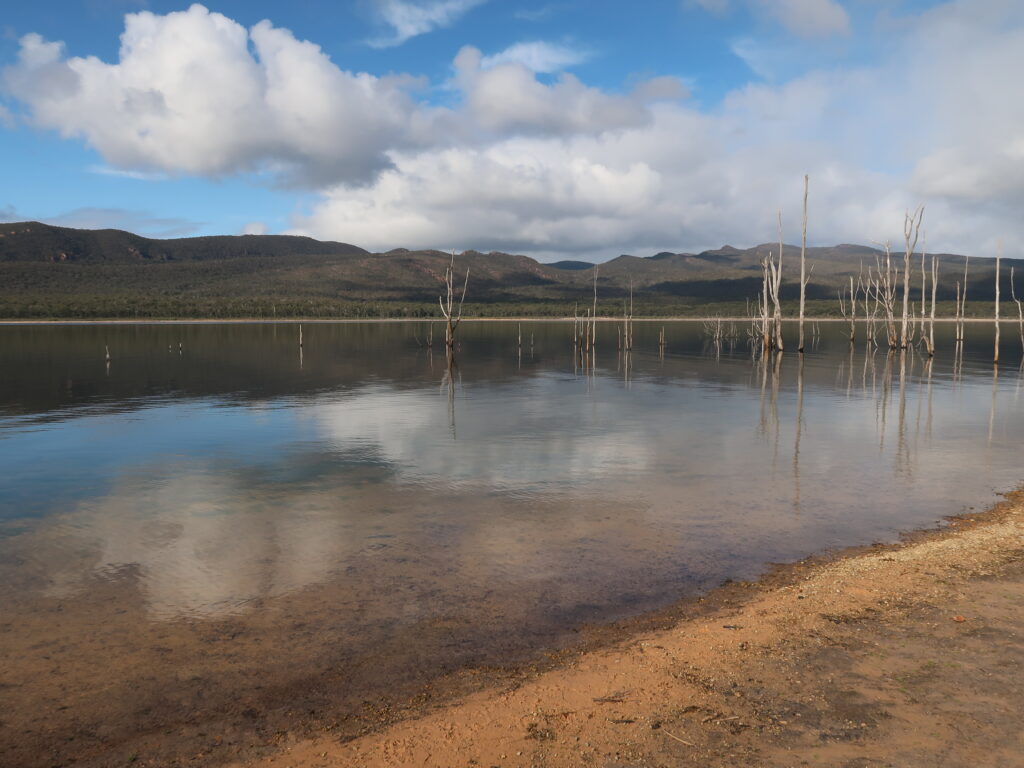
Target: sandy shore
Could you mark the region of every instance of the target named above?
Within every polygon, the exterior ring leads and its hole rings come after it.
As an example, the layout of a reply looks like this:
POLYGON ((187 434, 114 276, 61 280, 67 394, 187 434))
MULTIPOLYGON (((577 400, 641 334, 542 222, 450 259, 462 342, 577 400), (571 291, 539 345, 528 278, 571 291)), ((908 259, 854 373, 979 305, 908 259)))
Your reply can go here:
POLYGON ((878 546, 781 567, 756 583, 733 583, 681 608, 664 626, 641 628, 605 648, 565 655, 552 667, 481 691, 346 742, 330 735, 299 741, 282 734, 277 754, 234 764, 267 768, 434 766, 534 767, 775 766, 1024 766, 1024 563, 1024 493, 1018 492, 989 512, 957 518, 944 530, 915 534, 897 546, 878 546))

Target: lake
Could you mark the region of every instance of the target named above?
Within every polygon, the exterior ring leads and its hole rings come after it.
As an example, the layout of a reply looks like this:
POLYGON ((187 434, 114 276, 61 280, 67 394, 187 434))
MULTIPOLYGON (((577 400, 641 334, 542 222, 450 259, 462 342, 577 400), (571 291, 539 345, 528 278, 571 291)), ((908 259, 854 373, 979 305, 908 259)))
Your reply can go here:
POLYGON ((1024 432, 1020 344, 1013 324, 1004 326, 1002 364, 992 366, 992 325, 968 324, 966 344, 954 345, 951 325, 939 325, 935 360, 847 343, 840 324, 820 323, 804 358, 792 351, 768 360, 752 352, 743 326, 715 345, 698 322, 636 323, 636 348, 627 356, 617 350, 617 326, 600 323, 594 359, 580 362, 571 350, 572 323, 539 322, 517 323, 464 322, 455 370, 448 372, 439 324, 428 349, 424 323, 304 323, 295 323, 0 326, 0 758, 18 766, 117 765, 141 755, 161 765, 211 763, 293 736, 330 731, 347 738, 570 646, 591 628, 657 610, 731 579, 751 579, 775 564, 846 546, 893 540, 903 531, 941 524, 944 517, 987 506, 1022 481, 1019 438, 1024 432))

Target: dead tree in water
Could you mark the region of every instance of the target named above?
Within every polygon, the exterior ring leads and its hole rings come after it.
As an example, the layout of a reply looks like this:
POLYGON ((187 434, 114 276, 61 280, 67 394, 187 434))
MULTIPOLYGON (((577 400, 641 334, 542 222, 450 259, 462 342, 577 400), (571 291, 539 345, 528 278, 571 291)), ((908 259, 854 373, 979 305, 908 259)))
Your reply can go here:
POLYGON ((438 297, 442 313, 446 321, 446 347, 451 351, 454 347, 456 329, 461 321, 463 304, 468 285, 469 267, 467 270, 462 293, 456 309, 454 302, 454 265, 455 255, 453 250, 450 264, 446 266, 444 280, 448 298, 438 297))
POLYGON ((939 270, 938 254, 932 256, 931 270, 932 288, 929 325, 927 339, 927 349, 929 357, 933 357, 935 352, 935 342, 934 338, 936 309, 937 291, 937 285, 939 270))
POLYGON ((806 274, 806 248, 808 213, 807 215, 807 206, 809 183, 809 175, 804 176, 803 220, 801 252, 800 292, 799 303, 799 340, 798 351, 803 354, 805 350, 804 323, 805 311, 806 287, 809 278, 806 274))
POLYGON ((995 307, 994 314, 995 330, 994 353, 994 362, 999 363, 1000 341, 1000 271, 1002 251, 1002 243, 1000 242, 997 247, 995 278, 995 307))
POLYGON ((762 290, 758 300, 760 320, 758 327, 763 352, 767 352, 771 349, 772 343, 769 316, 769 303, 770 287, 772 283, 772 274, 773 260, 770 250, 768 255, 760 259, 762 274, 762 290))
POLYGON ((702 325, 705 335, 710 337, 716 346, 720 347, 722 340, 726 337, 721 316, 715 318, 703 321, 702 325))
POLYGON ((856 339, 856 319, 858 290, 851 275, 849 279, 849 313, 847 309, 846 297, 844 293, 844 288, 839 290, 838 295, 841 315, 850 326, 849 339, 851 345, 855 343, 856 339))
POLYGON ((770 332, 770 345, 779 351, 783 350, 780 296, 781 272, 782 265, 781 248, 777 263, 769 251, 769 294, 773 303, 773 308, 770 332))
POLYGON ((774 341, 776 349, 780 352, 784 350, 784 343, 782 329, 782 314, 780 300, 780 288, 782 276, 784 244, 783 239, 781 209, 777 213, 778 218, 779 248, 777 265, 773 272, 773 280, 771 293, 774 305, 774 341))
POLYGON ((867 271, 866 280, 863 276, 864 271, 862 262, 858 283, 862 285, 863 293, 863 304, 866 326, 867 344, 877 347, 876 330, 877 315, 880 302, 877 294, 873 293, 875 286, 870 265, 867 271))
POLYGON ((915 210, 913 215, 908 210, 905 214, 904 232, 905 238, 903 288, 902 305, 902 318, 900 338, 900 349, 906 349, 910 345, 911 339, 908 324, 910 277, 911 259, 918 240, 918 235, 924 212, 923 206, 915 210))
POLYGON ((574 351, 578 349, 580 343, 579 338, 580 337, 579 330, 579 325, 578 302, 574 306, 573 331, 573 347, 574 351))
POLYGON ((927 293, 926 258, 926 232, 922 241, 921 262, 921 289, 920 293, 921 299, 920 330, 920 334, 923 342, 925 336, 927 309, 928 306, 926 297, 927 293))
POLYGON ((960 281, 956 281, 955 317, 954 320, 954 340, 958 343, 961 339, 961 321, 960 317, 961 287, 960 281))
POLYGON ((1011 297, 1018 307, 1019 319, 1019 329, 1022 346, 1022 350, 1024 350, 1024 306, 1022 306, 1022 300, 1016 297, 1015 287, 1014 283, 1015 279, 1013 266, 1011 266, 1010 280, 1011 284, 1011 297))
POLYGON ((762 289, 758 299, 758 305, 760 320, 756 325, 758 334, 761 338, 762 347, 765 352, 775 349, 782 351, 783 347, 779 293, 781 281, 781 214, 780 215, 780 255, 777 262, 774 254, 770 251, 760 259, 762 274, 762 289))
POLYGON ((622 335, 622 349, 630 352, 633 348, 633 329, 632 325, 633 311, 633 282, 630 278, 630 289, 628 307, 624 299, 624 313, 622 335))
POLYGON ((598 267, 595 264, 593 282, 593 310, 588 309, 583 317, 579 316, 578 301, 574 306, 573 345, 574 352, 581 360, 588 354, 596 348, 597 287, 598 267))
POLYGON ((883 244, 885 255, 884 267, 880 258, 876 255, 877 278, 872 281, 869 274, 869 279, 875 296, 876 308, 880 305, 885 314, 885 327, 889 349, 896 349, 899 343, 895 320, 896 270, 892 263, 891 245, 888 241, 883 244))
POLYGON ((965 256, 964 282, 963 283, 962 293, 958 292, 957 320, 955 338, 956 341, 963 341, 965 337, 965 311, 967 295, 969 260, 969 256, 965 256))
POLYGON ((429 322, 427 324, 427 331, 423 341, 421 341, 417 330, 414 329, 414 338, 418 346, 421 347, 432 348, 432 333, 433 323, 429 322))

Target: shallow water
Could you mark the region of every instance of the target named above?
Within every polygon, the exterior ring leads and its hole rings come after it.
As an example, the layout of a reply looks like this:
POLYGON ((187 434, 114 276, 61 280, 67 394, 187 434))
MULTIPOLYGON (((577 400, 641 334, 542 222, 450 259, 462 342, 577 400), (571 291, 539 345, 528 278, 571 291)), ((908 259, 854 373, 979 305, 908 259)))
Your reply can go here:
POLYGON ((569 323, 523 323, 520 350, 515 323, 464 323, 455 374, 448 376, 443 350, 423 347, 424 324, 304 324, 301 350, 296 325, 0 326, 0 712, 0 745, 30 765, 71 758, 102 766, 111 754, 158 754, 168 764, 179 756, 156 732, 210 755, 274 729, 314 730, 415 694, 442 675, 473 665, 502 663, 563 645, 586 623, 611 621, 665 605, 728 579, 754 577, 768 565, 836 547, 886 540, 973 507, 983 507, 1020 482, 1019 437, 1024 426, 1019 343, 1005 327, 1002 365, 991 365, 991 327, 972 326, 960 351, 940 325, 936 360, 848 345, 838 324, 822 323, 803 361, 794 352, 766 362, 752 355, 743 330, 717 347, 706 339, 700 323, 666 323, 667 349, 658 354, 658 324, 637 323, 636 350, 626 358, 616 350, 616 326, 599 325, 598 353, 589 367, 573 359, 569 323))

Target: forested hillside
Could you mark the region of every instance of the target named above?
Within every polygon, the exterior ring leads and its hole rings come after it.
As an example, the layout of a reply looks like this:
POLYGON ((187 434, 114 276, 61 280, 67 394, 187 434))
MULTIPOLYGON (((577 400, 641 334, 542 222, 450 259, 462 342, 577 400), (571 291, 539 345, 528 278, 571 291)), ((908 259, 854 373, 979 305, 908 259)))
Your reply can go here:
MULTIPOLYGON (((374 254, 354 245, 289 236, 267 235, 224 236, 155 240, 116 230, 79 230, 25 222, 0 224, 0 318, 335 317, 428 317, 439 315, 437 299, 448 254, 438 251, 393 250, 374 254)), ((632 285, 636 315, 692 315, 743 314, 760 289, 760 255, 774 246, 768 244, 742 250, 728 246, 696 254, 663 252, 650 256, 622 255, 598 265, 598 313, 619 315, 632 285)), ((458 273, 471 269, 466 314, 479 316, 572 315, 574 305, 592 306, 594 264, 578 260, 545 264, 523 255, 469 251, 456 256, 458 273)), ((878 250, 856 244, 808 249, 808 263, 815 265, 808 289, 811 314, 835 314, 837 289, 876 261, 878 250)), ((971 259, 968 313, 989 314, 994 292, 994 262, 989 259, 971 259)), ((964 256, 941 255, 939 299, 952 306, 957 281, 963 281, 964 256)), ((798 294, 799 247, 785 246, 782 300, 792 302, 798 294)), ((1010 268, 1015 265, 1024 289, 1024 262, 1004 261, 1003 296, 1010 297, 1010 268)), ((916 301, 920 264, 915 258, 911 298, 916 301)))

